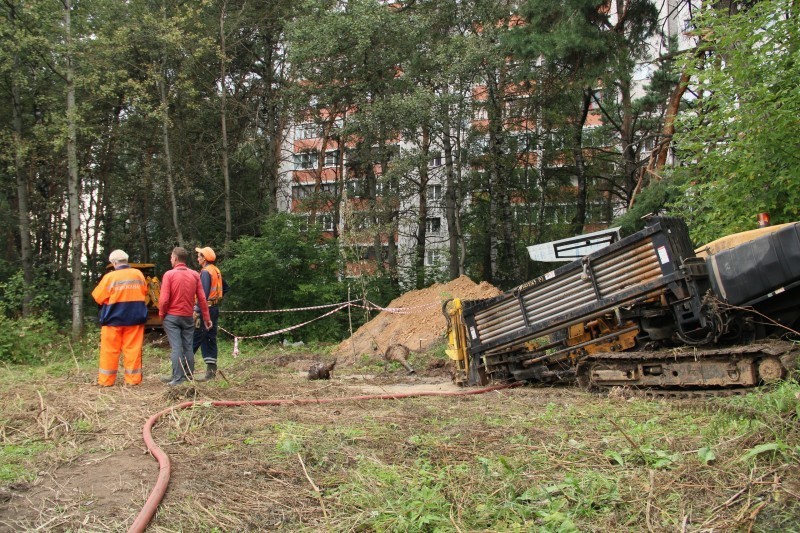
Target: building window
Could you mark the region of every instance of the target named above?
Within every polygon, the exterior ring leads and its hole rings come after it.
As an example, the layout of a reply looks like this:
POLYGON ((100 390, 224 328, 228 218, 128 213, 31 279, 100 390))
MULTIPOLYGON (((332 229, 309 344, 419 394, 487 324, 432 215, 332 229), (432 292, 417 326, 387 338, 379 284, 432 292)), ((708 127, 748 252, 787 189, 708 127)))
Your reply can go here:
POLYGON ((339 151, 327 151, 325 157, 325 164, 324 162, 325 167, 334 167, 338 165, 339 155, 339 151))
POLYGON ((320 137, 320 130, 319 126, 313 123, 304 123, 296 126, 295 131, 295 139, 309 139, 316 138, 320 137))
MULTIPOLYGON (((301 200, 313 196, 315 191, 315 185, 292 185, 292 198, 295 200, 301 200)), ((329 182, 327 183, 321 183, 319 191, 320 195, 335 196, 336 192, 336 182, 329 182)))
POLYGON ((308 151, 294 154, 295 169, 309 169, 314 167, 317 157, 316 151, 308 151))
POLYGON ((306 186, 297 185, 292 187, 292 198, 295 200, 300 200, 308 196, 314 189, 306 186))
POLYGON ((596 110, 600 109, 600 106, 603 100, 602 95, 602 91, 598 90, 593 92, 593 94, 590 100, 589 109, 592 110, 596 110))
POLYGON ((441 201, 442 195, 442 185, 438 184, 433 185, 427 185, 427 201, 430 203, 441 201))
POLYGON ((357 179, 351 179, 346 182, 346 188, 348 196, 353 197, 361 197, 365 196, 365 185, 363 180, 357 179))
POLYGON ((430 162, 430 166, 433 167, 439 167, 443 165, 444 164, 444 160, 442 154, 439 152, 432 154, 432 156, 430 162))
POLYGON ((438 234, 441 229, 441 219, 438 217, 431 217, 426 219, 426 234, 438 234))
POLYGON ((426 249, 425 260, 424 265, 427 267, 437 266, 440 262, 441 258, 440 250, 436 249, 426 249))
POLYGON ((322 231, 329 232, 335 231, 334 230, 333 216, 329 214, 318 214, 317 219, 318 223, 322 231))
POLYGON ((371 217, 369 213, 365 212, 357 212, 353 214, 352 221, 352 225, 354 230, 360 231, 369 229, 372 225, 371 221, 371 217))

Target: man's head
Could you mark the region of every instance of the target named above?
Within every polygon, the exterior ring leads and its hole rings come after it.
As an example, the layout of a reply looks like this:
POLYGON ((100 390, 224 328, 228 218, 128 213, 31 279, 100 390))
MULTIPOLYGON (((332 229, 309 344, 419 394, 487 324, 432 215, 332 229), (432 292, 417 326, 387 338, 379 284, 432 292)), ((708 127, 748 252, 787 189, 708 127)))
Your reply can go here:
POLYGON ((188 257, 188 253, 186 249, 182 247, 175 247, 172 252, 171 257, 173 264, 180 263, 186 264, 188 257))
POLYGON ((128 254, 120 249, 116 249, 110 253, 109 257, 109 261, 115 266, 122 264, 127 264, 128 260, 128 254))
POLYGON ((207 262, 214 262, 216 259, 216 255, 214 251, 211 247, 207 247, 199 248, 199 247, 195 249, 198 254, 198 261, 200 262, 201 259, 207 262))

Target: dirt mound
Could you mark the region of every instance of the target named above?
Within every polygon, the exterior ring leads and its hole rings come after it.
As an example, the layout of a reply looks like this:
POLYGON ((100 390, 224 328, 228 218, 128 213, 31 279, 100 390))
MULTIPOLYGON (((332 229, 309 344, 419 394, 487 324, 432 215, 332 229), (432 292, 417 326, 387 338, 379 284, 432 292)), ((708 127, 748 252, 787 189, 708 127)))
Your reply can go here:
POLYGON ((483 299, 499 295, 501 291, 487 282, 476 283, 466 276, 462 276, 445 284, 435 284, 427 288, 406 293, 392 301, 387 308, 356 331, 351 338, 344 341, 335 349, 335 354, 344 361, 352 363, 357 356, 364 354, 373 354, 375 345, 381 354, 391 344, 400 343, 415 351, 425 351, 444 337, 447 322, 441 312, 442 303, 451 298, 459 298, 463 300, 483 299))

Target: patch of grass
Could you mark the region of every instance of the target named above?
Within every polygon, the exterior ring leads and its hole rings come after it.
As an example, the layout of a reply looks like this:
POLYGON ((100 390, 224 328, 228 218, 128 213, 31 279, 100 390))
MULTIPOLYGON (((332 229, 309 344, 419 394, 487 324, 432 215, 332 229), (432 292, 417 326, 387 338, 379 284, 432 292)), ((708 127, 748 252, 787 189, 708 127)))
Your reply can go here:
POLYGON ((346 508, 366 509, 352 517, 352 526, 358 530, 395 531, 437 531, 447 529, 451 524, 448 511, 450 507, 445 490, 448 485, 447 472, 440 470, 424 459, 419 459, 410 467, 382 464, 367 460, 360 461, 354 474, 349 482, 342 484, 330 495, 346 508))
POLYGON ((7 483, 22 481, 30 481, 36 478, 36 472, 35 459, 37 455, 52 448, 51 445, 38 442, 26 442, 18 444, 5 444, 0 446, 0 482, 7 483))

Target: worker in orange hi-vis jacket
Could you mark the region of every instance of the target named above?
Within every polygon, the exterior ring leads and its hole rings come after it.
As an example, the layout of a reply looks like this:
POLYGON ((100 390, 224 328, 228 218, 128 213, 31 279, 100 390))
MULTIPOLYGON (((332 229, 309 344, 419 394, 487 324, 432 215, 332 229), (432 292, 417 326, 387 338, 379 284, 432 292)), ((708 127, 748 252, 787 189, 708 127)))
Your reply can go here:
POLYGON ((144 333, 144 325, 147 320, 147 308, 145 302, 147 291, 147 285, 142 272, 128 266, 128 256, 123 250, 114 250, 108 257, 115 270, 104 275, 92 293, 93 298, 101 307, 98 318, 101 325, 101 341, 98 380, 99 386, 113 386, 116 380, 120 352, 123 352, 124 378, 126 385, 139 385, 142 380, 142 348, 144 333))

